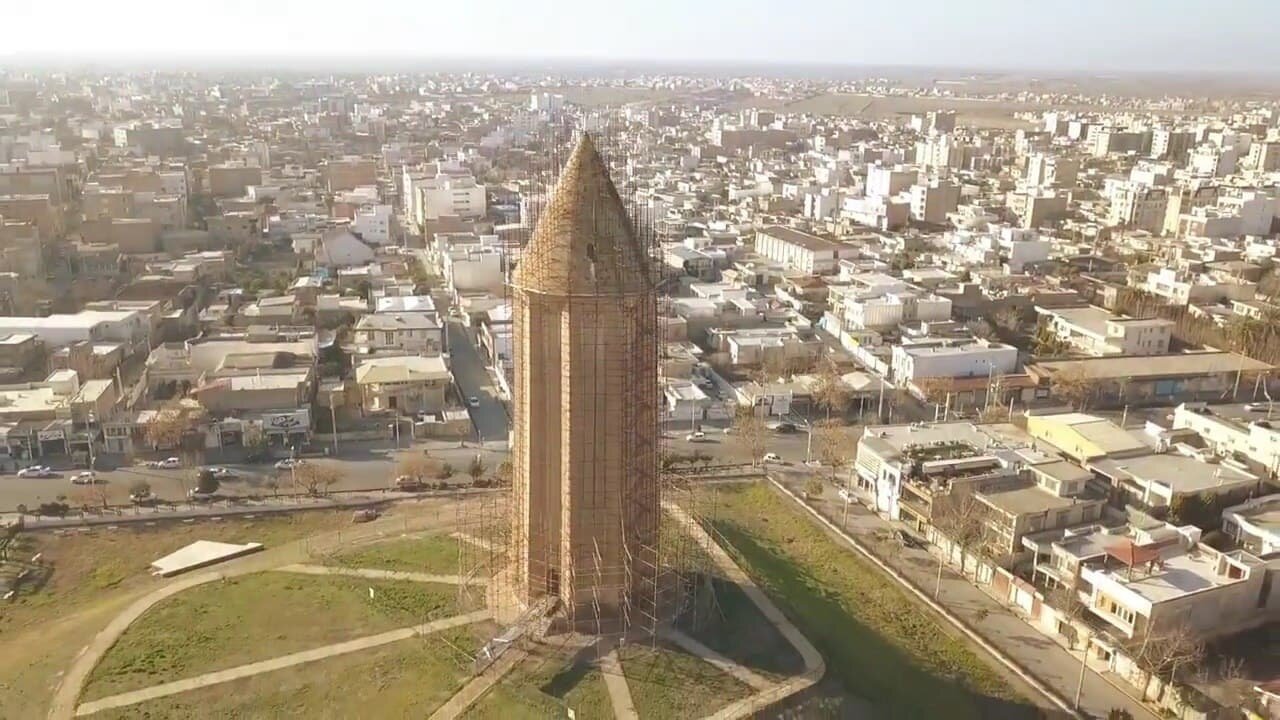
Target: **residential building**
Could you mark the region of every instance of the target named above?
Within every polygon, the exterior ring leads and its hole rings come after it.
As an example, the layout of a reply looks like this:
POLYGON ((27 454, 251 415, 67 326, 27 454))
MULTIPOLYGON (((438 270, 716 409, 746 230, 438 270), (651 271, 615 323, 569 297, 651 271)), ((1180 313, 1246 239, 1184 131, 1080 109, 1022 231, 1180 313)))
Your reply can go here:
POLYGON ((996 377, 1014 372, 1018 364, 1018 350, 1013 346, 981 339, 966 338, 958 339, 941 339, 925 338, 920 340, 906 341, 892 348, 892 369, 894 382, 904 386, 928 378, 996 377))
POLYGON ((1241 504, 1225 508, 1222 514, 1223 521, 1222 532, 1247 551, 1260 556, 1267 556, 1280 552, 1280 494, 1272 494, 1251 499, 1241 504))
POLYGON ((1115 316, 1101 308, 1090 306, 1079 308, 1036 308, 1037 313, 1048 322, 1048 326, 1057 337, 1079 352, 1094 356, 1123 355, 1127 356, 1168 354, 1174 325, 1172 321, 1159 318, 1132 318, 1115 316))
POLYGON ((366 358, 355 369, 355 378, 364 412, 394 411, 402 414, 439 412, 446 409, 448 390, 452 382, 452 376, 442 356, 393 356, 366 358))
POLYGON ((858 251, 856 247, 846 245, 793 229, 775 225, 762 228, 757 232, 755 240, 755 251, 764 257, 806 274, 829 274, 836 271, 839 259, 856 257, 858 251))
POLYGON ((362 354, 427 355, 437 355, 444 351, 443 328, 435 313, 419 312, 385 312, 366 315, 359 319, 354 328, 354 341, 358 352, 362 354))

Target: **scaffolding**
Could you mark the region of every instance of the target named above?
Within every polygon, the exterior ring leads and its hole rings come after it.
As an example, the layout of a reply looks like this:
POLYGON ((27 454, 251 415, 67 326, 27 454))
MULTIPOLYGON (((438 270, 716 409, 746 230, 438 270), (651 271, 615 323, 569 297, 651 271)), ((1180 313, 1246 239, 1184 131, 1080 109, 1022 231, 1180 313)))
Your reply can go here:
POLYGON ((476 662, 487 663, 512 642, 557 628, 566 636, 614 637, 656 643, 661 629, 691 618, 695 626, 703 605, 715 606, 707 566, 688 534, 663 525, 660 414, 658 303, 666 278, 650 212, 639 203, 629 161, 633 147, 605 118, 589 119, 595 129, 587 141, 569 125, 550 125, 538 140, 546 150, 545 162, 530 169, 531 181, 523 190, 520 228, 507 233, 506 302, 511 309, 514 369, 510 384, 513 397, 512 490, 509 501, 476 508, 459 526, 479 525, 476 534, 495 540, 488 549, 474 547, 459 550, 459 575, 492 578, 487 596, 490 606, 511 603, 509 611, 496 613, 503 628, 476 662), (496 533, 505 512, 507 533, 496 533), (553 611, 559 624, 546 622, 553 611))

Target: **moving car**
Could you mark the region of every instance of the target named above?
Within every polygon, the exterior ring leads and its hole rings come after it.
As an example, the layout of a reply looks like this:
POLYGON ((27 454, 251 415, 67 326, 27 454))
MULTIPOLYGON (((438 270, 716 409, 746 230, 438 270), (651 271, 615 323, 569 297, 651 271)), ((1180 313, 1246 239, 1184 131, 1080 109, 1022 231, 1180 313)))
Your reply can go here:
POLYGON ((403 491, 413 492, 425 489, 424 483, 418 478, 408 475, 401 475, 395 479, 395 489, 403 491))
POLYGON ((206 468, 212 476, 221 480, 233 478, 235 477, 234 471, 224 467, 215 466, 215 467, 206 468))
POLYGON ((695 431, 685 436, 685 440, 689 442, 700 442, 705 440, 706 436, 704 432, 700 431, 695 431))
POLYGON ((768 452, 770 453, 765 453, 762 459, 764 463, 781 463, 782 461, 781 457, 777 454, 772 452, 768 452))
POLYGON ((797 428, 793 423, 787 422, 780 422, 770 428, 774 431, 780 434, 788 434, 796 432, 797 428))
POLYGON ((299 459, 287 458, 277 461, 273 466, 278 470, 290 470, 302 465, 305 461, 299 459))
POLYGON ((181 462, 179 458, 175 457, 170 457, 162 460, 150 462, 147 466, 153 469, 177 469, 181 467, 181 462))
POLYGON ((479 407, 480 403, 479 398, 475 396, 470 396, 467 400, 467 405, 473 408, 479 407))
POLYGON ((92 471, 83 471, 73 474, 70 479, 72 484, 81 485, 95 484, 97 481, 96 474, 92 471))
POLYGON ((352 519, 352 523, 360 523, 369 522, 378 518, 380 514, 378 510, 370 508, 364 508, 362 509, 358 509, 353 512, 352 519))
POLYGON ((155 504, 159 499, 149 490, 130 492, 130 501, 138 505, 148 505, 155 504))
POLYGON ((53 477, 57 474, 48 466, 38 465, 34 465, 22 469, 17 472, 17 477, 27 477, 44 478, 53 477))
POLYGON ((197 488, 193 488, 188 492, 188 496, 192 501, 205 502, 215 499, 215 494, 213 493, 202 492, 197 488))

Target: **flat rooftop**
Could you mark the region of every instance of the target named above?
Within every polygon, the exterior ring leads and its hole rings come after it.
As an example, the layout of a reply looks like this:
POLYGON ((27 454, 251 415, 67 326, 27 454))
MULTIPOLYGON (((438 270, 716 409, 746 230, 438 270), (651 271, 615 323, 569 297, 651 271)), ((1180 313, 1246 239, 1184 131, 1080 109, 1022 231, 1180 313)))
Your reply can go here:
POLYGON ((1220 463, 1211 464, 1176 453, 1163 453, 1115 459, 1103 459, 1091 463, 1092 467, 1112 477, 1167 487, 1177 494, 1188 494, 1221 488, 1233 487, 1256 482, 1257 478, 1251 474, 1220 463))
POLYGON ((764 227, 758 231, 760 233, 797 246, 813 251, 834 251, 842 248, 841 244, 807 233, 782 226, 773 225, 764 227))
POLYGON ((1039 362, 1028 365, 1028 371, 1038 375, 1050 375, 1061 371, 1080 372, 1085 378, 1100 379, 1115 379, 1119 378, 1140 379, 1166 378, 1241 372, 1260 372, 1272 369, 1272 365, 1233 353, 1223 352, 1200 352, 1180 354, 1134 357, 1122 356, 1039 362))
POLYGON ((1027 486, 980 492, 979 497, 994 507, 1009 514, 1017 516, 1070 507, 1076 504, 1075 500, 1058 496, 1033 485, 1027 486))

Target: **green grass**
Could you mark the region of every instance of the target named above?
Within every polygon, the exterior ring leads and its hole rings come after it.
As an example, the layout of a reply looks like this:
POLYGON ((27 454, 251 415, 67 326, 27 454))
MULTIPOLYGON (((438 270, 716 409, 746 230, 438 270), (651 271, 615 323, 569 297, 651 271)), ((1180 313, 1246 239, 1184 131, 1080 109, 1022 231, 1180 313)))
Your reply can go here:
POLYGON ((429 535, 425 537, 396 539, 358 547, 332 556, 329 562, 347 567, 454 575, 459 571, 459 540, 445 535, 429 535))
POLYGON ((714 492, 715 514, 707 519, 732 547, 727 549, 825 656, 828 677, 839 682, 846 693, 875 704, 892 717, 930 717, 969 718, 1037 716, 1031 705, 1023 713, 1022 701, 1008 683, 963 643, 949 633, 887 576, 832 540, 825 533, 763 484, 700 490, 699 503, 709 509, 710 494, 714 492))
POLYGON ((751 688, 700 659, 684 652, 662 646, 628 645, 618 652, 634 705, 641 718, 690 718, 706 716, 733 701, 751 694, 751 688))
POLYGON ((123 720, 156 719, 220 720, 229 718, 425 718, 462 687, 470 677, 470 655, 483 644, 485 624, 456 628, 424 638, 400 641, 382 647, 341 656, 96 714, 102 720, 123 720))
POLYGON ((532 656, 522 662, 462 715, 463 720, 508 720, 532 718, 565 718, 565 708, 573 709, 578 720, 609 720, 613 718, 612 708, 600 669, 588 664, 573 662, 569 656, 548 651, 546 655, 532 656))
POLYGON ((456 590, 450 586, 394 581, 377 581, 337 576, 308 576, 277 572, 267 572, 201 585, 163 601, 143 615, 121 637, 90 676, 83 698, 91 699, 317 647, 456 614, 456 590), (369 587, 374 589, 374 599, 369 599, 369 587))

